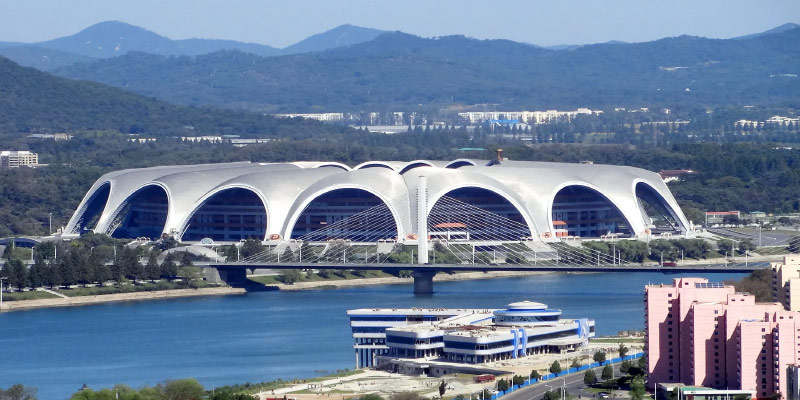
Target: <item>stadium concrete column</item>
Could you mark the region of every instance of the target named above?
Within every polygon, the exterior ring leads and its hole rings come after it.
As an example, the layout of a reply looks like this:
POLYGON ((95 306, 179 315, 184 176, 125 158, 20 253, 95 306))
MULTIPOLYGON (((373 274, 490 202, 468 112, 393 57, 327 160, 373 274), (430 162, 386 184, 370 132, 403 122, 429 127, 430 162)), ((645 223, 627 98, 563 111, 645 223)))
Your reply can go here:
POLYGON ((418 244, 418 264, 423 265, 428 263, 428 240, 427 217, 427 178, 424 176, 420 176, 420 178, 417 189, 417 224, 418 236, 417 240, 418 244))

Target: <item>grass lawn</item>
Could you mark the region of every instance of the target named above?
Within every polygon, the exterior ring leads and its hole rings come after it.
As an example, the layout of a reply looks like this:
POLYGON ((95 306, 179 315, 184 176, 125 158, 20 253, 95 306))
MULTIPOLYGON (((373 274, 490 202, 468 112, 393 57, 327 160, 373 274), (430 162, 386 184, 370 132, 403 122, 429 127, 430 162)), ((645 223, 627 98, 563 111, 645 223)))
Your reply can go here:
POLYGON ((58 296, 47 292, 41 291, 27 291, 23 292, 15 292, 11 293, 3 292, 3 301, 9 301, 30 300, 41 299, 58 298, 58 296))
MULTIPOLYGON (((131 284, 122 285, 122 286, 117 285, 86 287, 75 287, 67 289, 59 288, 57 292, 70 297, 98 295, 121 293, 125 293, 149 291, 169 290, 178 289, 184 289, 188 287, 181 283, 175 282, 160 281, 156 283, 146 282, 141 282, 135 285, 131 284)), ((198 281, 198 287, 204 287, 208 285, 202 281, 198 281)))

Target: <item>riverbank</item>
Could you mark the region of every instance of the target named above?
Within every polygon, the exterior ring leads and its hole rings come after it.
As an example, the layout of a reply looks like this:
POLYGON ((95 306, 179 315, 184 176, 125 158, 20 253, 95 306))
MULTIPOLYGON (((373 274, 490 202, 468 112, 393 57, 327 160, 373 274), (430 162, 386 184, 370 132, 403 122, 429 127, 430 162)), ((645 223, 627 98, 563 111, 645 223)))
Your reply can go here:
POLYGON ((110 302, 131 301, 174 298, 201 296, 236 295, 246 294, 246 290, 241 288, 221 287, 216 287, 212 288, 186 289, 178 289, 158 291, 135 292, 69 297, 62 297, 42 299, 24 300, 5 302, 0 306, 0 312, 17 311, 41 308, 56 307, 79 306, 105 303, 110 302))
MULTIPOLYGON (((275 290, 292 291, 324 289, 331 289, 344 287, 396 284, 413 284, 413 278, 383 277, 377 278, 366 278, 339 280, 330 280, 297 282, 293 284, 265 284, 265 287, 275 290)), ((488 272, 471 272, 451 274, 440 273, 433 277, 433 281, 438 282, 453 281, 486 279, 560 273, 562 272, 537 271, 492 271, 488 272)))

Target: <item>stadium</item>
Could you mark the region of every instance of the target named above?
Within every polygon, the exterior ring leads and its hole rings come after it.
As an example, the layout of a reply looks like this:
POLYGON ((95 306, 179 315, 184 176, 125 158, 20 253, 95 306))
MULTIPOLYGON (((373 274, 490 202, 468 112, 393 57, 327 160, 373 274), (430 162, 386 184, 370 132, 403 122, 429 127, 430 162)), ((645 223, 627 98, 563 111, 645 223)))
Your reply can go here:
POLYGON ((183 242, 237 242, 250 238, 268 241, 345 239, 354 242, 414 243, 420 233, 434 239, 453 241, 529 240, 556 241, 571 237, 592 238, 608 237, 633 238, 687 234, 690 226, 669 190, 658 174, 646 170, 624 166, 518 161, 503 160, 500 152, 494 161, 463 159, 451 161, 370 161, 353 167, 333 162, 254 163, 247 162, 153 167, 110 172, 98 179, 89 190, 66 226, 63 235, 70 236, 93 232, 120 238, 158 238, 168 235, 183 242))

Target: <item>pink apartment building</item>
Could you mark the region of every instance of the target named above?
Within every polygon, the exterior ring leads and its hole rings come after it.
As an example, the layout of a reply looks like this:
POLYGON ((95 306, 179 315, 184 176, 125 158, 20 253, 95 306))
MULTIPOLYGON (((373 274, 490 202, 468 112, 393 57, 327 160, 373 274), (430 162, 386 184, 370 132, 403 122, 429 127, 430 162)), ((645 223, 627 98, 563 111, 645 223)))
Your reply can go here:
POLYGON ((744 293, 736 293, 734 287, 710 282, 703 278, 678 278, 670 285, 650 285, 645 288, 646 347, 649 373, 648 384, 651 388, 660 383, 678 383, 722 389, 753 390, 758 398, 769 398, 775 393, 786 393, 787 366, 800 364, 800 313, 787 311, 778 303, 756 303, 754 296, 744 293))

